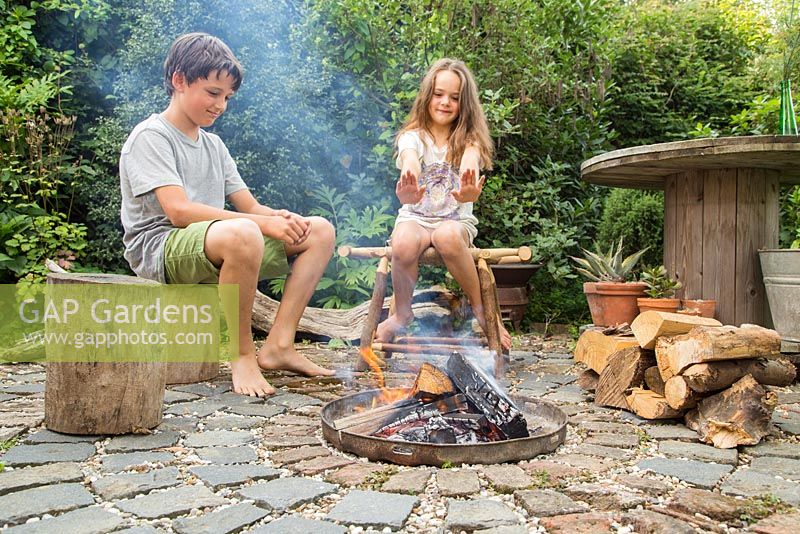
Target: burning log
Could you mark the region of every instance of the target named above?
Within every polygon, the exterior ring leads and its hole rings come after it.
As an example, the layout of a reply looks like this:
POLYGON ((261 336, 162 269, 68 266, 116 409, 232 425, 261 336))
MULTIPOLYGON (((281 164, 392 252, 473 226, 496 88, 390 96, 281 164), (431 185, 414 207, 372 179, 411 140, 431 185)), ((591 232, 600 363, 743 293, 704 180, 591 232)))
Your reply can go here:
POLYGON ((362 412, 340 418, 333 421, 331 426, 336 430, 346 430, 351 427, 371 421, 377 418, 383 418, 391 413, 403 408, 414 407, 420 407, 423 403, 417 399, 406 399, 390 404, 381 406, 362 412))
POLYGON ((361 423, 349 426, 346 431, 359 434, 375 435, 383 429, 391 426, 400 421, 414 421, 426 419, 441 414, 468 410, 468 404, 465 395, 457 394, 425 404, 421 403, 399 406, 394 406, 388 410, 376 413, 370 418, 361 423))
POLYGON ((446 394, 455 392, 454 386, 447 374, 429 363, 423 363, 412 388, 411 396, 424 401, 430 401, 446 394))

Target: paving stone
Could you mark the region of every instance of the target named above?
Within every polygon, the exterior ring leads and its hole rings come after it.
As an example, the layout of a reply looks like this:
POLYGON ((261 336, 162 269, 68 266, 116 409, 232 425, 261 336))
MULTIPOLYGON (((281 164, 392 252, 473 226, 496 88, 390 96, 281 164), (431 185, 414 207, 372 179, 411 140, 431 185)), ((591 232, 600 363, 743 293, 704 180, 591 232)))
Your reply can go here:
POLYGON ((237 447, 205 447, 195 449, 196 454, 202 460, 214 464, 224 465, 235 464, 242 464, 257 461, 258 456, 255 450, 249 446, 239 446, 237 447))
MULTIPOLYGON (((794 411, 774 410, 772 418, 773 422, 781 428, 785 433, 793 435, 800 435, 800 414, 794 411)), ((786 405, 790 407, 795 405, 786 405)))
POLYGON ((255 417, 234 416, 225 416, 210 418, 203 421, 206 431, 214 430, 249 429, 263 425, 265 420, 263 418, 255 417))
POLYGON ((166 404, 173 404, 177 402, 183 402, 195 400, 201 397, 198 395, 170 389, 165 389, 164 402, 166 404))
POLYGON ((638 534, 693 534, 697 531, 690 525, 670 516, 649 510, 635 510, 625 513, 622 517, 622 524, 631 525, 638 534))
POLYGON ((385 528, 398 529, 402 528, 412 510, 418 501, 417 497, 372 491, 352 490, 327 514, 328 519, 351 525, 381 529, 385 528))
POLYGON ((529 534, 529 530, 523 525, 511 525, 505 526, 495 527, 488 529, 475 530, 473 534, 529 534))
POLYGON ((237 532, 241 529, 261 519, 267 515, 268 511, 253 505, 245 503, 236 505, 195 517, 175 519, 172 523, 172 529, 179 534, 226 534, 232 532, 237 532))
POLYGON ((264 399, 262 398, 239 394, 234 392, 228 392, 212 396, 207 399, 210 401, 224 404, 228 407, 258 404, 264 404, 264 399))
POLYGON ((640 491, 646 494, 655 496, 662 495, 670 491, 671 487, 662 481, 640 476, 630 475, 618 475, 616 481, 620 484, 640 491))
POLYGON ((354 461, 341 456, 322 456, 315 458, 301 461, 289 466, 290 469, 300 474, 307 475, 313 475, 318 474, 330 469, 337 469, 354 463, 354 461))
POLYGON ((627 449, 583 443, 572 450, 574 454, 587 455, 616 460, 625 460, 635 455, 635 450, 627 449))
POLYGON ((413 469, 409 470, 400 471, 392 475, 381 487, 381 491, 398 493, 415 494, 423 493, 431 476, 431 470, 427 469, 413 469))
POLYGON ((743 447, 742 452, 750 455, 754 457, 771 456, 796 459, 800 459, 800 448, 797 443, 779 442, 762 442, 755 446, 743 447))
POLYGON ((629 430, 625 433, 614 434, 610 433, 600 433, 594 434, 587 438, 583 443, 608 447, 623 448, 635 448, 639 446, 639 436, 629 430))
POLYGON ((28 444, 59 443, 93 443, 103 438, 101 436, 84 436, 65 434, 51 431, 47 429, 41 429, 25 437, 24 442, 28 444))
MULTIPOLYGON (((750 467, 751 470, 779 476, 785 479, 797 481, 800 480, 800 460, 769 456, 753 458, 750 467)), ((799 449, 798 445, 794 445, 799 449)))
POLYGON ((383 472, 387 468, 378 464, 357 462, 343 467, 328 475, 326 478, 329 482, 343 486, 358 486, 366 483, 373 479, 375 475, 383 472))
POLYGON ((265 483, 252 484, 237 491, 243 498, 254 500, 258 506, 277 511, 284 511, 318 499, 336 491, 337 486, 312 479, 295 477, 277 478, 265 483))
POLYGON ((322 405, 323 403, 317 398, 306 395, 295 393, 283 393, 281 394, 267 398, 267 403, 285 407, 290 410, 308 406, 322 405))
MULTIPOLYGON (((584 429, 592 433, 612 433, 627 434, 635 431, 635 427, 628 424, 611 422, 597 421, 581 421, 579 424, 579 429, 584 429)), ((638 444, 638 436, 637 438, 637 446, 638 444)))
POLYGON ((304 425, 295 425, 285 426, 270 424, 265 424, 262 429, 262 435, 265 437, 288 436, 311 436, 316 433, 317 427, 312 427, 304 425))
POLYGON ((153 490, 176 486, 180 483, 180 476, 177 467, 168 467, 161 469, 156 469, 143 473, 112 475, 99 478, 92 483, 93 491, 106 500, 116 500, 130 497, 153 490))
POLYGON ((170 463, 176 460, 175 456, 168 452, 137 452, 135 453, 125 453, 108 455, 101 458, 101 470, 108 472, 118 472, 146 464, 165 464, 170 463))
POLYGON ((514 397, 526 398, 535 400, 541 397, 551 391, 558 385, 556 384, 541 382, 528 384, 524 387, 517 386, 514 390, 514 397))
POLYGON ((619 420, 637 425, 638 426, 643 426, 652 423, 652 421, 638 416, 635 414, 625 411, 619 411, 618 416, 619 420))
POLYGON ((609 511, 630 509, 643 504, 648 500, 639 494, 613 487, 608 487, 600 484, 582 483, 569 486, 562 491, 574 499, 587 502, 592 505, 592 509, 607 510, 609 511))
POLYGON ((649 425, 642 428, 649 436, 656 440, 668 440, 691 441, 699 441, 699 437, 696 431, 690 429, 682 425, 674 424, 676 425, 649 425))
POLYGON ((174 416, 176 417, 163 418, 161 423, 157 428, 160 430, 172 430, 184 433, 188 433, 197 431, 197 425, 200 418, 180 416, 174 416))
POLYGON ((750 526, 749 530, 759 534, 785 534, 795 532, 800 524, 800 511, 793 511, 793 512, 782 514, 776 514, 761 520, 750 526))
POLYGON ((533 480, 523 469, 516 465, 503 464, 501 465, 488 465, 483 468, 484 475, 497 492, 502 493, 512 493, 517 490, 525 489, 529 487, 533 484, 533 480))
POLYGON ((240 415, 249 416, 253 416, 269 418, 287 411, 285 407, 281 406, 262 404, 246 404, 248 405, 235 406, 231 406, 226 409, 227 412, 240 415))
POLYGON ((564 454, 551 457, 554 460, 564 462, 572 466, 583 470, 587 470, 593 473, 602 473, 614 467, 614 463, 608 459, 601 459, 581 454, 564 454))
POLYGON ((18 445, 12 448, 0 459, 8 466, 15 466, 40 465, 58 462, 82 462, 97 452, 93 443, 46 443, 33 445, 18 445))
POLYGON ((740 470, 739 470, 725 480, 720 489, 722 493, 740 496, 758 496, 766 494, 772 494, 786 502, 796 506, 800 505, 800 485, 796 482, 777 478, 773 475, 751 470, 740 470))
POLYGON ((0 472, 0 495, 40 486, 68 482, 77 482, 82 481, 84 477, 79 464, 75 463, 56 463, 41 466, 10 470, 0 472))
POLYGON ((545 375, 560 375, 567 374, 568 372, 573 366, 575 362, 571 360, 548 359, 533 365, 531 371, 545 375))
POLYGON ((273 423, 279 425, 300 425, 316 427, 320 427, 320 419, 316 418, 284 413, 271 419, 273 423))
POLYGON ((176 431, 171 430, 162 432, 144 435, 138 434, 131 434, 113 437, 105 447, 106 453, 123 453, 141 451, 147 451, 160 448, 170 447, 176 444, 180 438, 180 434, 176 431))
POLYGON ((218 430, 210 430, 203 432, 197 432, 187 435, 184 441, 184 445, 188 447, 208 447, 221 446, 226 447, 243 445, 254 442, 256 438, 250 431, 218 430))
POLYGON ((642 470, 649 470, 667 476, 671 476, 702 488, 713 488, 720 480, 725 475, 731 472, 734 468, 729 465, 725 465, 713 464, 690 460, 671 459, 659 458, 650 458, 638 462, 637 466, 642 470))
POLYGON ((544 374, 540 376, 543 381, 555 383, 561 385, 567 385, 572 383, 577 380, 577 376, 568 374, 544 374))
POLYGON ((272 455, 268 458, 276 465, 284 465, 321 456, 327 456, 331 454, 329 450, 325 447, 317 445, 318 446, 305 446, 293 449, 287 449, 272 453, 272 455))
POLYGON ((516 491, 514 494, 516 504, 523 507, 531 516, 538 517, 543 517, 583 512, 587 510, 587 506, 576 502, 566 495, 551 489, 545 489, 543 490, 528 490, 516 491))
POLYGON ((549 461, 534 460, 521 462, 518 465, 526 471, 530 475, 534 477, 539 481, 545 476, 551 483, 556 483, 563 479, 577 476, 581 474, 581 469, 555 462, 549 461))
POLYGON ((16 426, 14 427, 6 427, 0 428, 0 443, 9 441, 19 436, 29 429, 28 427, 22 426, 16 426))
POLYGON ((65 513, 59 516, 17 526, 4 531, 8 534, 40 534, 57 532, 61 534, 103 534, 115 530, 125 522, 123 518, 98 506, 91 506, 65 513))
POLYGON ((320 440, 314 436, 276 436, 272 437, 266 437, 258 441, 261 446, 268 449, 275 449, 306 446, 317 446, 320 444, 320 440))
POLYGON ((445 496, 466 496, 480 491, 480 481, 476 471, 469 469, 462 469, 460 470, 439 470, 436 474, 436 480, 440 495, 445 496))
POLYGON ((590 513, 569 514, 542 518, 539 524, 545 528, 549 534, 583 534, 607 532, 612 532, 612 528, 613 516, 597 512, 588 512, 590 513))
POLYGON ((477 530, 519 524, 519 520, 512 510, 503 503, 496 500, 484 499, 476 499, 464 501, 449 499, 447 503, 447 514, 445 520, 445 528, 457 532, 463 530, 469 532, 477 530))
POLYGON ((281 474, 280 470, 274 469, 261 465, 225 465, 223 466, 213 465, 207 466, 194 466, 189 469, 190 472, 209 486, 215 491, 221 488, 226 487, 238 486, 250 481, 267 480, 278 478, 281 474))
POLYGON ((586 394, 580 387, 571 385, 569 386, 564 386, 554 391, 543 396, 544 399, 552 402, 561 403, 577 403, 586 402, 588 399, 586 394))
POLYGON ((225 404, 202 400, 178 403, 170 405, 164 412, 165 414, 169 414, 183 416, 188 416, 205 417, 225 408, 225 404))
POLYGON ((170 388, 171 390, 206 397, 222 394, 231 391, 231 387, 227 384, 209 383, 202 382, 198 383, 176 386, 170 388))
POLYGON ((0 393, 0 402, 5 402, 19 398, 19 396, 5 393, 0 393))
POLYGON ((166 534, 166 531, 159 529, 157 529, 149 525, 140 525, 128 529, 115 531, 115 534, 166 534))
POLYGON ((675 492, 668 506, 669 508, 691 516, 696 512, 718 521, 723 522, 733 519, 738 519, 744 511, 745 502, 716 492, 692 488, 684 488, 675 492))
POLYGON ((131 499, 121 501, 116 504, 117 509, 145 519, 154 519, 164 517, 175 517, 187 513, 195 508, 214 507, 226 504, 226 500, 214 494, 205 486, 200 484, 169 489, 163 492, 157 492, 131 499))
POLYGON ((249 534, 344 534, 349 530, 344 527, 335 524, 328 521, 319 521, 308 519, 301 517, 283 517, 250 531, 249 534))
POLYGON ((22 522, 32 517, 69 511, 78 508, 95 504, 94 498, 81 483, 64 483, 32 488, 7 494, 0 497, 0 525, 7 523, 14 524, 22 522))
POLYGON ((680 457, 703 462, 713 462, 721 464, 737 465, 738 461, 738 451, 735 449, 721 449, 705 444, 669 440, 658 443, 658 451, 663 454, 669 457, 680 457))
POLYGON ((10 386, 0 387, 0 393, 25 396, 45 392, 45 384, 41 383, 30 383, 28 384, 15 384, 10 386))

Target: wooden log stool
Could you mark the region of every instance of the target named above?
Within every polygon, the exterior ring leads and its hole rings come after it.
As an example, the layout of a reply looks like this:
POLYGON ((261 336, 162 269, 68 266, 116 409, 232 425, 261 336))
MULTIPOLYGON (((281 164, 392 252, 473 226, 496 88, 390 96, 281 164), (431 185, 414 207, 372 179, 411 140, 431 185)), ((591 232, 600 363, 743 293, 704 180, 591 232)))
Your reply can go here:
MULTIPOLYGON (((501 343, 501 319, 495 280, 489 264, 507 264, 527 262, 532 256, 531 248, 524 246, 519 248, 497 249, 469 249, 476 263, 485 316, 486 338, 470 339, 465 340, 442 337, 431 337, 423 338, 405 337, 393 343, 374 343, 374 337, 381 317, 381 313, 386 292, 392 252, 391 247, 355 247, 341 246, 338 251, 339 256, 360 259, 379 258, 374 287, 367 318, 360 337, 360 347, 386 352, 448 354, 466 345, 487 346, 494 354, 494 373, 497 378, 504 373, 504 353, 501 343)), ((427 265, 444 265, 442 258, 434 248, 430 247, 421 255, 419 263, 427 265)), ((367 367, 362 355, 358 363, 358 369, 363 370, 367 367)))

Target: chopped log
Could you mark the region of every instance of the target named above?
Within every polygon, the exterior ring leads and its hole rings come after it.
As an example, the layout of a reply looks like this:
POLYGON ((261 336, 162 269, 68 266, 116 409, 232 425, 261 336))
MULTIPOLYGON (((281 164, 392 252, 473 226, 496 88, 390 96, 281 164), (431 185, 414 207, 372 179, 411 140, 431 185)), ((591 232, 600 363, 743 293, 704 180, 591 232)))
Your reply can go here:
POLYGON ((638 346, 638 343, 634 337, 630 336, 608 336, 603 334, 600 330, 594 329, 587 329, 580 337, 577 343, 574 353, 574 357, 576 361, 584 363, 591 369, 600 375, 606 365, 610 356, 616 352, 625 348, 638 346))
POLYGON ((691 389, 698 392, 708 392, 720 390, 729 386, 747 374, 752 375, 755 380, 762 385, 785 386, 793 383, 796 376, 796 367, 788 360, 783 358, 773 359, 760 359, 723 361, 694 364, 685 369, 681 374, 691 389))
POLYGON ((600 374, 595 394, 595 403, 604 406, 609 406, 624 409, 628 409, 625 392, 631 388, 640 387, 644 384, 644 371, 655 364, 655 359, 652 351, 645 350, 638 347, 628 347, 615 353, 609 358, 608 363, 600 374))
POLYGON ((645 369, 645 383, 649 389, 660 395, 664 395, 665 382, 663 380, 657 365, 645 369))
POLYGON ((411 395, 416 398, 427 402, 443 395, 454 393, 455 389, 453 383, 445 372, 431 364, 427 363, 423 363, 412 388, 411 395))
MULTIPOLYGON (((503 258, 516 258, 521 262, 526 262, 530 260, 532 256, 532 250, 528 246, 523 246, 518 248, 502 248, 488 249, 470 248, 469 251, 474 260, 483 259, 490 263, 497 263, 503 258)), ((376 258, 384 257, 391 258, 392 252, 392 247, 360 247, 340 246, 337 252, 339 256, 361 259, 376 258)), ((425 264, 442 265, 443 263, 439 253, 432 247, 430 247, 423 252, 420 258, 420 263, 425 264)), ((504 263, 508 263, 507 259, 504 263)))
POLYGON ((633 388, 626 397, 626 399, 629 409, 637 415, 646 419, 671 419, 681 417, 681 413, 671 408, 664 397, 652 391, 641 388, 633 388))
POLYGON ((733 326, 713 327, 698 326, 686 334, 674 336, 661 336, 656 343, 656 356, 662 377, 665 381, 674 375, 680 374, 692 364, 716 361, 757 358, 762 357, 773 358, 779 356, 781 339, 776 331, 753 325, 749 325, 738 328, 733 326))
POLYGON ((481 298, 484 310, 485 332, 488 341, 488 345, 491 350, 495 352, 494 363, 494 377, 500 377, 504 375, 504 369, 503 348, 501 342, 501 318, 494 275, 483 257, 477 260, 477 268, 481 298))
POLYGON ((696 326, 723 326, 720 322, 712 318, 699 317, 667 312, 647 311, 638 315, 631 324, 631 329, 642 348, 651 349, 655 348, 656 340, 661 336, 683 334, 688 332, 696 326))
POLYGON ((371 346, 372 350, 376 351, 394 353, 415 354, 448 355, 458 351, 464 350, 464 346, 450 345, 419 345, 407 344, 385 343, 374 342, 371 346))
POLYGON ((741 445, 756 445, 764 435, 768 434, 772 426, 771 417, 777 402, 777 395, 773 392, 767 392, 751 375, 746 375, 728 389, 702 400, 698 403, 696 419, 697 430, 702 441, 713 444, 716 448, 731 448, 741 445))
POLYGON ((698 401, 702 399, 703 395, 692 390, 688 385, 686 380, 681 376, 674 376, 665 382, 664 395, 669 405, 675 410, 684 411, 693 408, 697 405, 698 401))
POLYGON ((599 375, 595 371, 591 369, 587 369, 581 373, 576 381, 579 387, 586 391, 593 392, 595 391, 599 380, 599 375))

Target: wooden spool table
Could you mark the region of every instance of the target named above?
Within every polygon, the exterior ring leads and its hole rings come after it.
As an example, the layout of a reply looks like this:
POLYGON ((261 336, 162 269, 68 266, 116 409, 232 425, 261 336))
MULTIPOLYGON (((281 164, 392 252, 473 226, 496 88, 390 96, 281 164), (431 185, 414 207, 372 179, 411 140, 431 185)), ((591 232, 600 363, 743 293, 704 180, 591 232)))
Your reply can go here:
POLYGON ((713 299, 717 301, 716 317, 724 324, 751 323, 770 326, 771 322, 758 260, 758 249, 778 247, 780 184, 800 184, 800 136, 748 136, 684 141, 642 146, 612 151, 587 160, 581 166, 581 177, 588 182, 606 186, 664 190, 664 264, 669 274, 683 283, 678 295, 682 299, 713 299))
MULTIPOLYGON (((392 252, 391 247, 358 247, 341 246, 338 251, 339 256, 361 259, 379 258, 374 287, 367 318, 360 339, 360 349, 368 348, 384 352, 448 354, 464 345, 487 346, 495 354, 494 373, 496 377, 502 376, 504 369, 504 352, 501 345, 501 323, 495 278, 488 264, 511 264, 527 262, 532 256, 531 248, 525 246, 517 248, 499 249, 469 249, 476 263, 487 328, 485 339, 469 340, 446 338, 402 338, 402 343, 373 343, 379 321, 387 288, 389 268, 392 252)), ((419 263, 429 265, 445 265, 442 259, 434 247, 430 247, 421 255, 419 263)), ((368 367, 362 356, 357 364, 358 370, 364 370, 368 367)))

